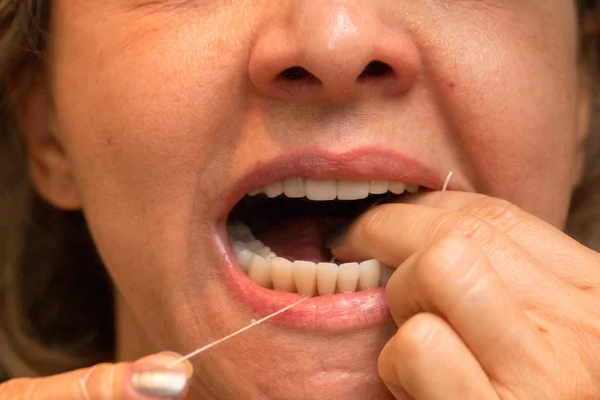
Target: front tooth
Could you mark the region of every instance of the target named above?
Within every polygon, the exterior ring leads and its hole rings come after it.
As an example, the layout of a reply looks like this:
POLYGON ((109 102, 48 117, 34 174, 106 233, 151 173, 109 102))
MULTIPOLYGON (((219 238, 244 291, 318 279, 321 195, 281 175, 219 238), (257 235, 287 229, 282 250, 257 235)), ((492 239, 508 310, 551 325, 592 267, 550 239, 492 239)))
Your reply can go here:
POLYGON ((249 196, 255 196, 259 194, 264 193, 264 188, 257 188, 248 193, 249 196))
POLYGON ((378 180, 380 181, 374 180, 376 181, 371 181, 369 184, 369 192, 372 194, 384 194, 388 192, 389 188, 389 181, 385 180, 378 180))
POLYGON ((253 282, 262 287, 267 288, 272 288, 272 283, 271 272, 269 262, 261 256, 254 254, 249 264, 248 275, 253 282))
POLYGON ((316 263, 308 261, 296 261, 293 263, 294 267, 294 275, 297 292, 305 297, 311 297, 315 295, 317 290, 317 267, 316 263))
POLYGON ((344 263, 339 266, 337 288, 338 293, 344 293, 355 292, 357 287, 359 276, 359 264, 355 262, 350 263, 344 263))
POLYGON ((389 183, 389 191, 390 191, 395 194, 402 194, 406 190, 406 186, 404 183, 396 181, 393 181, 389 183))
POLYGON ((283 193, 283 182, 279 181, 268 185, 265 188, 265 192, 268 197, 271 198, 277 197, 283 193))
POLYGON ((285 196, 289 198, 301 198, 306 196, 305 183, 304 178, 292 178, 284 181, 283 183, 285 196))
POLYGON ((417 185, 411 184, 407 184, 406 187, 406 189, 408 192, 413 194, 418 192, 419 190, 419 186, 417 185))
POLYGON ((331 263, 317 263, 317 288, 320 295, 330 295, 335 293, 338 276, 338 265, 331 263))
POLYGON ((242 249, 244 250, 236 251, 236 255, 238 262, 239 265, 242 270, 247 273, 249 268, 250 262, 254 254, 253 252, 247 249, 242 249))
POLYGON ((368 260, 360 263, 359 274, 358 286, 358 290, 366 290, 375 288, 379 286, 380 276, 380 269, 381 269, 379 261, 375 260, 368 260))
POLYGON ((337 183, 337 198, 340 200, 355 200, 367 198, 369 194, 369 183, 366 181, 355 181, 339 180, 337 183))
POLYGON ((328 180, 316 180, 306 179, 305 185, 306 195, 307 198, 314 201, 328 201, 336 199, 337 195, 337 185, 336 181, 328 180))
POLYGON ((379 282, 380 286, 385 286, 388 282, 392 275, 394 271, 393 269, 381 263, 380 268, 380 275, 379 282))
POLYGON ((280 257, 276 257, 270 261, 271 274, 273 286, 274 289, 278 291, 291 292, 295 292, 296 290, 293 267, 293 263, 286 259, 280 257))

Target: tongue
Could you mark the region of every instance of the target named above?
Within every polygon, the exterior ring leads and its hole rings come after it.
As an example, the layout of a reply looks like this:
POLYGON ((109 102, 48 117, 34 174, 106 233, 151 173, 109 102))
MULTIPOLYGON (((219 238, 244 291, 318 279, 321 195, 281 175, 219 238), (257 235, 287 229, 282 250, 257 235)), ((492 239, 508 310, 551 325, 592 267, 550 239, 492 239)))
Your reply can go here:
POLYGON ((256 233, 256 237, 261 240, 264 244, 272 249, 278 256, 283 257, 291 261, 302 260, 317 262, 330 262, 332 257, 325 245, 327 240, 346 219, 326 217, 307 216, 302 218, 286 219, 282 220, 276 225, 272 226, 265 230, 256 233))

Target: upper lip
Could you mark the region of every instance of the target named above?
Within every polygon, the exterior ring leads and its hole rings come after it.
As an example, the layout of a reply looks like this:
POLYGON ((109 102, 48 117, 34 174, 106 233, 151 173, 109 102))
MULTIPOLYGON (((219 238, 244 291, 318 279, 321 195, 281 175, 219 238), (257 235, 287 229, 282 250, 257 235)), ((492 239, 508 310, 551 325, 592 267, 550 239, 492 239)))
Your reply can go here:
MULTIPOLYGON (((259 164, 233 184, 230 191, 226 197, 219 215, 219 220, 225 220, 235 205, 246 195, 253 190, 275 182, 294 177, 301 177, 313 179, 377 180, 394 180, 409 184, 414 184, 434 190, 441 189, 449 170, 443 170, 423 163, 415 159, 390 149, 370 147, 362 147, 341 153, 318 147, 314 147, 277 157, 259 164)), ((449 190, 459 190, 457 179, 450 181, 449 190)))

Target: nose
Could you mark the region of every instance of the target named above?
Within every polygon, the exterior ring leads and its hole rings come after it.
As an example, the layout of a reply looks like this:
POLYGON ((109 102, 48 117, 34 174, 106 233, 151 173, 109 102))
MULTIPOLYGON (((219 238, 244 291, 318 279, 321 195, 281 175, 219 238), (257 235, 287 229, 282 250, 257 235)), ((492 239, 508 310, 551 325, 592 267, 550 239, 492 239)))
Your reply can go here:
POLYGON ((314 101, 325 103, 344 103, 363 96, 393 96, 408 90, 413 86, 419 74, 421 63, 419 52, 410 35, 400 26, 392 26, 383 22, 380 11, 370 4, 378 2, 359 2, 324 0, 297 1, 288 18, 280 18, 286 22, 275 22, 259 34, 250 54, 249 74, 252 84, 265 96, 278 99, 314 101))

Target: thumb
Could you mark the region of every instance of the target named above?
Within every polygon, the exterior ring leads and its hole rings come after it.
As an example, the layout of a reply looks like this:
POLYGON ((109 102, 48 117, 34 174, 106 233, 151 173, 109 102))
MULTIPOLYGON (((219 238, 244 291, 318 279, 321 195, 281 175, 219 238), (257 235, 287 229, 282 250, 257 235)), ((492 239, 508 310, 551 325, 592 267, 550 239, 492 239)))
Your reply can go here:
POLYGON ((139 400, 182 399, 186 394, 189 380, 193 372, 192 364, 187 361, 171 366, 181 357, 177 354, 165 352, 146 357, 132 363, 103 364, 58 375, 47 377, 31 379, 27 378, 11 380, 4 384, 0 385, 0 400, 26 399, 31 400, 139 400))

